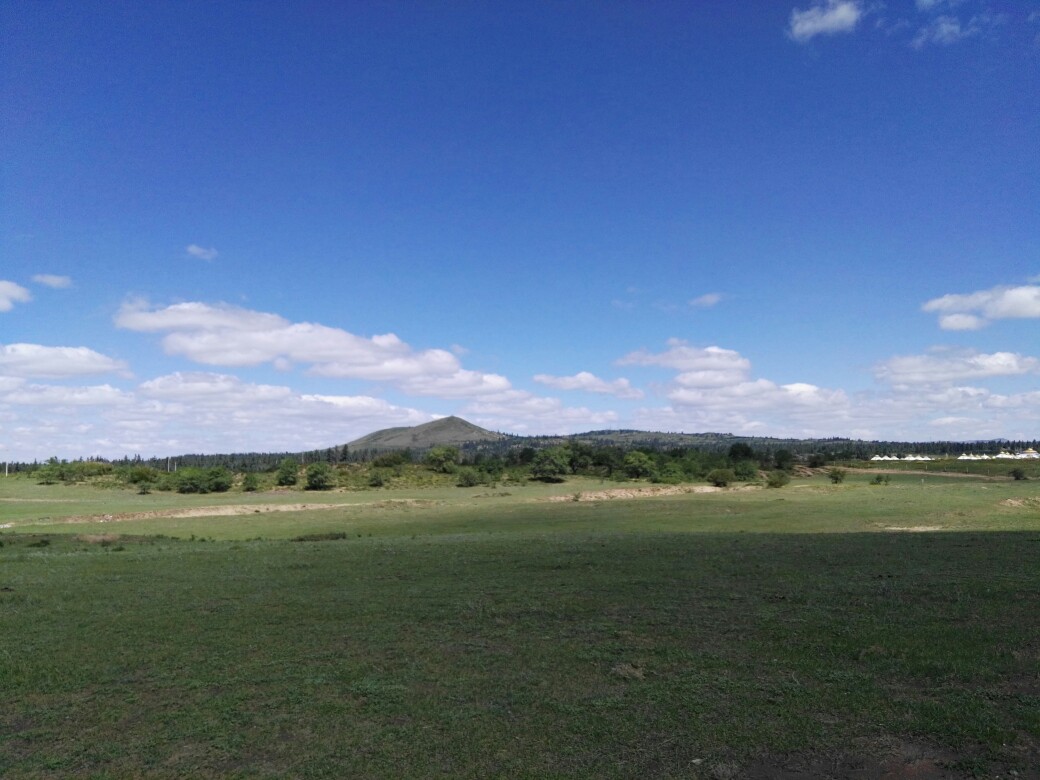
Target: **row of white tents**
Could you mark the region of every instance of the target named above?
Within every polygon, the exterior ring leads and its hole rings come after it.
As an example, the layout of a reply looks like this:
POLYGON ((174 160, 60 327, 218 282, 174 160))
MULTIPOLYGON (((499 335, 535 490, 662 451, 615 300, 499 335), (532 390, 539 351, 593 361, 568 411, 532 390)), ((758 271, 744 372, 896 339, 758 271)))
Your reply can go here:
MULTIPOLYGON (((1040 459, 1040 453, 1030 448, 1024 451, 1013 453, 1003 451, 995 455, 989 455, 985 454, 979 455, 965 453, 960 455, 956 460, 965 461, 1003 459, 1017 460, 1040 459)), ((902 457, 885 455, 874 455, 870 461, 898 461, 903 462, 940 460, 926 455, 907 455, 902 457)))
POLYGON ((1021 460, 1030 459, 1040 459, 1040 453, 1031 448, 1021 452, 1013 453, 1003 451, 994 456, 986 455, 962 454, 956 459, 961 460, 980 460, 1003 459, 1021 460))

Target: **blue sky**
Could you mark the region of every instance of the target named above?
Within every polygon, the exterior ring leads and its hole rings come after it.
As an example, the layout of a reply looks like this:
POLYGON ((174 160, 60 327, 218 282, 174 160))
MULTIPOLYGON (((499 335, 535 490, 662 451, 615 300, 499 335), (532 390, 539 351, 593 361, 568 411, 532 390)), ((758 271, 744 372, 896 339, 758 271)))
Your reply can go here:
POLYGON ((1023 0, 796 0, 786 3, 4 3, 0 8, 0 425, 0 459, 290 450, 337 445, 376 429, 457 414, 491 429, 521 433, 556 433, 608 428, 906 439, 1036 438, 1040 431, 1040 3, 1023 0))

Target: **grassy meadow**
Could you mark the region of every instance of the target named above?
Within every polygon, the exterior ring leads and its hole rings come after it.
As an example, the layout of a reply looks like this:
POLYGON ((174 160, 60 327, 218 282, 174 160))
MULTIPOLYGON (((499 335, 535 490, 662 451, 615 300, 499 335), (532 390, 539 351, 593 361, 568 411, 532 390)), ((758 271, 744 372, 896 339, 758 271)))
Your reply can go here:
POLYGON ((456 778, 1037 777, 1040 764, 1040 487, 1036 482, 897 473, 888 485, 867 485, 871 474, 852 473, 838 486, 818 475, 775 490, 757 488, 607 500, 587 500, 619 485, 586 480, 547 485, 310 493, 296 490, 195 496, 35 484, 21 477, 0 482, 0 778, 447 777, 456 778))

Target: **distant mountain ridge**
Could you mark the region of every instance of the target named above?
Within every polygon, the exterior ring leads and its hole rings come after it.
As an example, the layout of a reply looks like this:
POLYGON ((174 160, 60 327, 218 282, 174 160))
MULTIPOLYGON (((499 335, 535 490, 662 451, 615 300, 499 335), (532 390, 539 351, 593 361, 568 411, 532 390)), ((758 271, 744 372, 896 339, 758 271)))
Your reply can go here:
POLYGON ((416 426, 388 428, 374 432, 351 442, 347 445, 351 451, 368 450, 387 450, 411 448, 420 450, 443 446, 456 446, 503 441, 508 436, 490 431, 480 427, 458 417, 451 416, 416 426))

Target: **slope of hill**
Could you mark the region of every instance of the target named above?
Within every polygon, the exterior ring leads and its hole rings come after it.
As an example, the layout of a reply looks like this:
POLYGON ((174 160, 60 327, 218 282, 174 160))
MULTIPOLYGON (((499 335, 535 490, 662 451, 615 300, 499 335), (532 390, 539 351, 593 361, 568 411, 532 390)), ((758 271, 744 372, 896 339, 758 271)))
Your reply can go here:
POLYGON ((506 435, 486 430, 455 416, 451 416, 428 423, 411 427, 398 427, 379 430, 347 444, 351 451, 368 450, 385 450, 411 448, 424 449, 441 446, 457 446, 465 444, 497 442, 506 439, 506 435))

